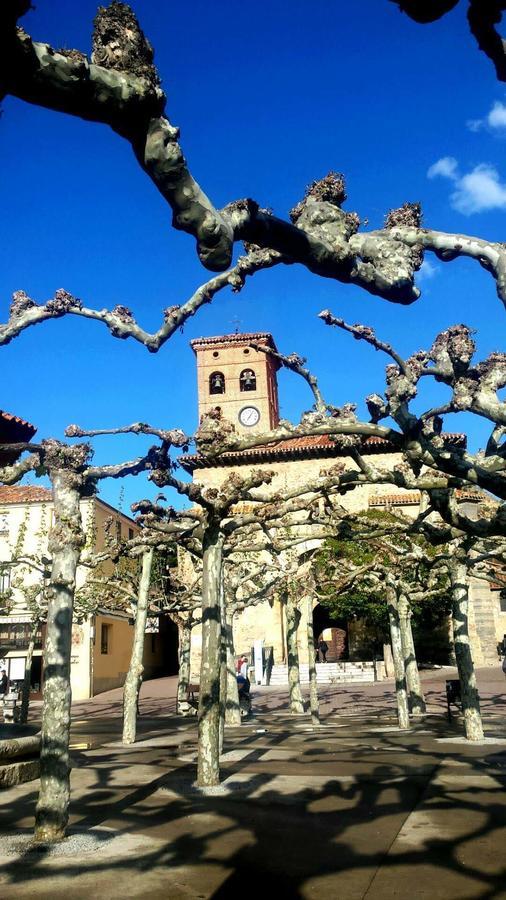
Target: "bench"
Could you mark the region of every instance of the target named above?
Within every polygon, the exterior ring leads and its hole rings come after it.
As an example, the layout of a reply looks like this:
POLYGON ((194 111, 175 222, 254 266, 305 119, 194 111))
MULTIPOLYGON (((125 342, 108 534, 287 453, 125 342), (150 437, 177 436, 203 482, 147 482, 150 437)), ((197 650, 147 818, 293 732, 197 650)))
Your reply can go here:
POLYGON ((451 679, 446 681, 446 692, 448 715, 448 721, 451 722, 451 704, 455 705, 461 709, 461 684, 459 679, 451 679))
POLYGON ((200 685, 197 683, 189 683, 187 689, 187 700, 191 705, 197 706, 200 689, 200 685))

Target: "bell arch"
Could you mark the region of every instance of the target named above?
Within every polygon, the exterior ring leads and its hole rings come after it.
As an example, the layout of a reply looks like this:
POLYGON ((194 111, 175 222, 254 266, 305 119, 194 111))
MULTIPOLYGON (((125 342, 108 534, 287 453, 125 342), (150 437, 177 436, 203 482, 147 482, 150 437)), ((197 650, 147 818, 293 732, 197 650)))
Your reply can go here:
POLYGON ((253 369, 247 368, 240 373, 239 382, 241 392, 255 391, 257 386, 256 375, 253 369))
POLYGON ((223 373, 219 371, 213 371, 209 377, 209 393, 212 395, 225 394, 225 377, 223 373))

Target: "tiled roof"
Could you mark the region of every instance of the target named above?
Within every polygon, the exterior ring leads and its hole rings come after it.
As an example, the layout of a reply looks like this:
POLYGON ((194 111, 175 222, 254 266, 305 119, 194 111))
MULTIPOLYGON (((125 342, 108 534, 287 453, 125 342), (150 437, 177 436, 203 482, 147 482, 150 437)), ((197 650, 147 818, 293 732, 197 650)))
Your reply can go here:
MULTIPOLYGON (((246 450, 225 452, 212 462, 199 454, 181 456, 179 460, 183 468, 191 472, 196 468, 207 468, 221 466, 246 464, 250 462, 271 461, 278 459, 312 458, 349 455, 349 447, 339 441, 339 435, 336 436, 337 440, 328 435, 317 435, 296 437, 246 450)), ((361 453, 387 453, 396 452, 397 448, 387 440, 378 436, 370 436, 362 439, 361 446, 361 453)), ((441 436, 449 446, 466 447, 466 436, 458 433, 447 433, 441 436)))
POLYGON ((3 410, 0 410, 0 418, 3 422, 18 426, 29 431, 31 431, 32 435, 36 433, 36 428, 30 423, 13 414, 7 412, 3 410))
POLYGON ((277 349, 272 336, 269 332, 256 332, 254 333, 235 333, 231 334, 197 338, 190 341, 190 345, 192 349, 203 348, 209 345, 212 346, 223 344, 248 344, 255 341, 261 341, 267 343, 274 349, 277 349))
POLYGON ((0 504, 15 504, 24 503, 47 502, 52 501, 52 494, 51 490, 40 486, 22 485, 15 485, 13 486, 0 486, 0 504))
MULTIPOLYGON (((21 444, 29 442, 36 432, 36 428, 28 422, 6 411, 0 410, 0 445, 8 445, 21 444)), ((9 449, 0 450, 0 466, 13 464, 19 458, 21 451, 14 449, 9 449)))

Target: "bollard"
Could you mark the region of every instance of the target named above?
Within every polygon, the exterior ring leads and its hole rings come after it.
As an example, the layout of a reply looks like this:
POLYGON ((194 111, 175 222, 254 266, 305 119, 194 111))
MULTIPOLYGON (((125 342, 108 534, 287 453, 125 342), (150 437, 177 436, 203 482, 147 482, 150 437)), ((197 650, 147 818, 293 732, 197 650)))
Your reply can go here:
POLYGON ((18 700, 19 696, 18 692, 10 692, 4 696, 3 703, 3 712, 4 722, 10 724, 17 722, 19 717, 18 700))

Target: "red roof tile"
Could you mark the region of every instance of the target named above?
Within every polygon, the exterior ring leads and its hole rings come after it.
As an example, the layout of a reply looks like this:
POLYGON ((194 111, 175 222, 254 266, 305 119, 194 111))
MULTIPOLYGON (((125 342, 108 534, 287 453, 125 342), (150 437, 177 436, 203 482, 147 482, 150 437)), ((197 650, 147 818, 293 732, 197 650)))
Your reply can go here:
MULTIPOLYGON (((36 432, 36 428, 28 422, 6 411, 0 410, 0 445, 8 445, 21 444, 29 442, 36 432)), ((21 451, 14 449, 9 449, 0 450, 0 466, 13 464, 19 457, 21 451)))
POLYGON ((13 414, 11 414, 3 410, 0 410, 0 419, 7 423, 11 423, 14 425, 22 427, 24 429, 31 431, 33 436, 37 430, 35 426, 13 414))
POLYGON ((257 332, 253 333, 236 333, 224 335, 197 338, 190 341, 190 345, 194 351, 207 346, 214 346, 224 344, 249 344, 256 341, 264 342, 276 350, 276 346, 273 338, 271 334, 267 332, 257 332))
MULTIPOLYGON (((341 443, 337 434, 334 439, 328 435, 317 435, 296 437, 240 451, 227 451, 212 461, 199 454, 181 456, 179 460, 185 470, 191 471, 195 468, 205 468, 246 463, 252 460, 259 461, 266 461, 287 458, 307 458, 349 455, 349 447, 341 443)), ((378 436, 370 436, 362 439, 361 451, 365 453, 381 453, 396 452, 396 447, 386 439, 378 436)), ((442 436, 447 444, 462 447, 466 446, 466 436, 459 433, 446 433, 442 436)))
POLYGON ((14 485, 12 486, 0 486, 0 504, 17 504, 24 503, 47 502, 52 501, 52 494, 51 490, 40 486, 22 485, 14 485))

